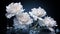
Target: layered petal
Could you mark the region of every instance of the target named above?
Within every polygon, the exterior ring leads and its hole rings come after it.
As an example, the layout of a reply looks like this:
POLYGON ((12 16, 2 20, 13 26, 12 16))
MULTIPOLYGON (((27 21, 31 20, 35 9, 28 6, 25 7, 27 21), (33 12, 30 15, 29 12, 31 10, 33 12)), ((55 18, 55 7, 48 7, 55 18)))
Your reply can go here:
POLYGON ((49 27, 57 26, 56 22, 53 18, 49 17, 45 17, 43 21, 44 21, 45 25, 49 27))
POLYGON ((20 24, 26 24, 27 25, 33 23, 33 18, 32 20, 27 12, 26 12, 24 13, 23 13, 17 16, 17 18, 20 24))
POLYGON ((40 7, 39 8, 35 8, 31 9, 32 13, 36 16, 41 17, 45 16, 46 14, 45 10, 40 7))
POLYGON ((20 12, 24 11, 23 7, 20 2, 18 3, 12 3, 7 6, 6 7, 6 11, 9 13, 16 13, 20 11, 20 12))

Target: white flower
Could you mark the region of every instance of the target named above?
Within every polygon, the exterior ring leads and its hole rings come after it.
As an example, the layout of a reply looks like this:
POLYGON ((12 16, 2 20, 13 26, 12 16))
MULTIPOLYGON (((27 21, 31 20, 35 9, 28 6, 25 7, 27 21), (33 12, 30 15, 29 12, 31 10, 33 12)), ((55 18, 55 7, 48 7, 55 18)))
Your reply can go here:
POLYGON ((13 21, 14 21, 13 27, 14 25, 15 29, 19 28, 20 29, 24 29, 22 28, 27 29, 28 27, 28 25, 24 25, 20 24, 18 20, 17 20, 15 17, 13 21))
POLYGON ((17 15, 23 12, 24 11, 23 7, 20 2, 18 3, 12 3, 7 6, 6 7, 6 12, 7 10, 6 16, 7 18, 11 18, 12 16, 17 15))
POLYGON ((32 21, 34 20, 32 20, 27 12, 23 13, 17 16, 17 18, 20 24, 24 25, 28 25, 34 22, 32 21))
POLYGON ((33 18, 35 20, 39 19, 38 22, 40 26, 45 26, 45 24, 42 18, 40 17, 38 17, 34 15, 30 12, 29 13, 33 18))
POLYGON ((16 13, 20 11, 20 12, 24 11, 23 7, 20 2, 18 3, 12 3, 7 6, 6 7, 6 11, 9 13, 16 13))
POLYGON ((33 14, 36 16, 41 17, 45 16, 46 14, 45 10, 40 7, 39 8, 35 8, 31 9, 33 14))
POLYGON ((51 27, 56 26, 56 22, 53 18, 49 17, 45 17, 44 20, 43 20, 46 26, 51 27))
POLYGON ((33 11, 28 13, 35 19, 33 20, 37 20, 37 17, 42 17, 46 15, 46 14, 45 10, 40 7, 38 8, 34 8, 30 10, 33 11))

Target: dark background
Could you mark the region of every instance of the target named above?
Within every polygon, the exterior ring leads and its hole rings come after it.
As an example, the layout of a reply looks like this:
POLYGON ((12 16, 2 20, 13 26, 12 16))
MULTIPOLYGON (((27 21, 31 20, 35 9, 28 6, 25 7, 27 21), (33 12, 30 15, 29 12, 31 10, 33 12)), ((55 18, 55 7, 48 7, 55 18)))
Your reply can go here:
POLYGON ((23 4, 24 9, 27 9, 25 11, 29 12, 28 11, 32 9, 30 8, 35 8, 33 7, 38 8, 39 6, 46 10, 48 16, 50 16, 56 20, 58 25, 58 28, 60 28, 60 19, 59 21, 60 17, 59 4, 58 0, 57 1, 55 0, 0 0, 0 33, 4 33, 5 34, 7 29, 6 28, 8 24, 10 26, 8 27, 13 27, 13 19, 12 21, 13 17, 11 19, 7 19, 5 16, 6 10, 6 6, 10 4, 12 2, 21 2, 22 6, 23 4))

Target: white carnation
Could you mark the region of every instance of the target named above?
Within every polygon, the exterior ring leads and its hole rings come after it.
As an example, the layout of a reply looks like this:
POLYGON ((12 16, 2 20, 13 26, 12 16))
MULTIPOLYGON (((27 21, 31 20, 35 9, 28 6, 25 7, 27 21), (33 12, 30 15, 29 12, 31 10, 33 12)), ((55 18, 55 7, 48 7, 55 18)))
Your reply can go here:
POLYGON ((41 17, 45 16, 46 14, 45 10, 40 7, 39 8, 35 8, 31 9, 33 14, 36 16, 41 17))
POLYGON ((53 18, 49 17, 45 17, 44 20, 43 20, 46 26, 51 27, 56 26, 56 22, 53 18))
POLYGON ((14 25, 12 25, 16 28, 15 29, 20 28, 24 29, 23 28, 25 29, 29 27, 27 25, 23 25, 19 23, 19 22, 15 17, 14 19, 13 22, 14 20, 14 25))
POLYGON ((40 16, 40 18, 46 15, 46 14, 45 10, 40 7, 38 8, 34 8, 30 10, 32 11, 28 13, 35 19, 33 20, 37 20, 37 18, 39 18, 40 16))
POLYGON ((23 24, 26 25, 31 24, 33 21, 30 17, 28 13, 26 12, 24 13, 23 13, 17 16, 17 18, 19 22, 19 23, 23 25, 23 24))
POLYGON ((7 6, 6 7, 6 11, 9 13, 16 13, 20 11, 20 12, 24 11, 23 7, 20 2, 18 3, 12 3, 7 6))
POLYGON ((24 11, 23 7, 20 2, 18 3, 12 3, 7 6, 6 7, 6 12, 7 10, 6 17, 9 18, 10 18, 15 15, 18 15, 24 11))

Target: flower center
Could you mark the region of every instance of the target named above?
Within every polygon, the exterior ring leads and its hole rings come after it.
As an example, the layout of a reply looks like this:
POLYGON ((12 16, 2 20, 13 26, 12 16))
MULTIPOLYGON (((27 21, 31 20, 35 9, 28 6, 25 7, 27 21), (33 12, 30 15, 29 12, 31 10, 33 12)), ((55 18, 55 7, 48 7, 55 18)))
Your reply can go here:
POLYGON ((22 15, 18 18, 20 18, 20 20, 23 24, 27 23, 28 19, 29 20, 28 16, 24 15, 22 15))

